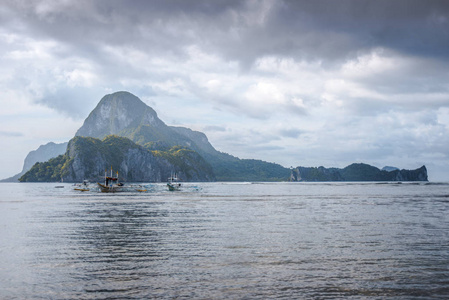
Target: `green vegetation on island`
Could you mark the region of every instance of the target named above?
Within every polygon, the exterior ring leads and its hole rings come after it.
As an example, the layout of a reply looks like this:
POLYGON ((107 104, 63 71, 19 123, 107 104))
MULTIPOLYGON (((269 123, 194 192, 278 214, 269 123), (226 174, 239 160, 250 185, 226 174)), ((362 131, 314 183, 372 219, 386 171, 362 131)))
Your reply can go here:
POLYGON ((19 182, 57 182, 62 180, 63 176, 67 173, 68 169, 67 167, 70 160, 68 156, 64 154, 65 155, 60 155, 45 162, 38 162, 27 172, 19 178, 19 182))
POLYGON ((160 157, 165 159, 171 163, 179 168, 185 174, 187 174, 186 180, 190 181, 192 179, 189 175, 193 170, 197 170, 204 174, 214 174, 212 167, 196 152, 190 149, 184 148, 180 146, 174 146, 166 151, 160 150, 155 150, 151 151, 155 157, 160 157))
POLYGON ((234 157, 226 160, 219 160, 211 161, 211 164, 214 168, 214 170, 218 181, 287 181, 290 174, 290 169, 285 168, 280 165, 259 160, 251 159, 239 159, 234 157))

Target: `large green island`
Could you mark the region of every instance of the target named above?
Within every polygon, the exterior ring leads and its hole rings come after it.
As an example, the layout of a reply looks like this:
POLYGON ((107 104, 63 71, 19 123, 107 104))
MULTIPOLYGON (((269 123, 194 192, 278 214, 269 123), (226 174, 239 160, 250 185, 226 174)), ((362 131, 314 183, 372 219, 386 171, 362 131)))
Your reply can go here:
MULTIPOLYGON (((176 173, 181 180, 186 181, 427 181, 427 171, 425 166, 415 170, 383 170, 364 164, 353 164, 343 169, 319 167, 315 168, 298 167, 293 169, 284 167, 278 164, 252 159, 241 159, 215 149, 209 142, 204 133, 181 127, 169 126, 159 119, 156 112, 134 95, 128 92, 117 92, 103 97, 67 145, 50 143, 32 152, 34 164, 29 168, 14 176, 9 181, 34 182, 61 181, 70 182, 79 182, 83 180, 99 180, 106 170, 113 169, 119 173, 122 180, 130 182, 164 182, 171 174, 176 173), (39 160, 39 149, 45 150, 45 159, 39 160)), ((26 160, 29 166, 31 158, 26 160)))

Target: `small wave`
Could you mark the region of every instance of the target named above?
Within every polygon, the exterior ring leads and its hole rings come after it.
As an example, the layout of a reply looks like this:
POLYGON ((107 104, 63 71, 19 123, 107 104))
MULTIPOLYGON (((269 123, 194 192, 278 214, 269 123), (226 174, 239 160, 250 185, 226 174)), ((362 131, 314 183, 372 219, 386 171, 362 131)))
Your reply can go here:
POLYGON ((427 182, 423 185, 434 186, 449 186, 449 182, 427 182))
POLYGON ((254 183, 250 182, 221 182, 218 184, 225 185, 250 185, 254 183))

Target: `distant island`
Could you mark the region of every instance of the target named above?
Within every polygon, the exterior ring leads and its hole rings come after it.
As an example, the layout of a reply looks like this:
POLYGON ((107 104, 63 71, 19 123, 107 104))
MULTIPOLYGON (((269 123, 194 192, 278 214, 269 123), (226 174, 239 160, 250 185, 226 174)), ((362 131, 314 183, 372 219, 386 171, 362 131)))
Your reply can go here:
POLYGON ((353 164, 343 169, 318 167, 314 168, 298 167, 294 169, 284 167, 278 164, 252 159, 241 159, 215 149, 209 142, 205 134, 188 128, 169 126, 159 119, 156 112, 133 94, 123 91, 104 96, 76 133, 74 138, 67 143, 61 144, 48 143, 31 152, 27 157, 22 172, 3 181, 18 182, 37 182, 54 181, 79 182, 83 180, 98 180, 105 170, 112 168, 118 172, 124 181, 150 181, 157 182, 164 181, 173 173, 177 173, 179 178, 184 181, 427 181, 427 171, 425 166, 415 170, 400 170, 394 167, 386 167, 382 170, 365 164, 353 164))
POLYGON ((423 166, 415 170, 400 170, 395 167, 384 167, 382 170, 364 163, 354 163, 342 169, 338 168, 312 167, 298 167, 292 170, 290 180, 295 181, 323 182, 326 181, 390 181, 394 182, 401 181, 428 181, 427 170, 425 166, 423 166))

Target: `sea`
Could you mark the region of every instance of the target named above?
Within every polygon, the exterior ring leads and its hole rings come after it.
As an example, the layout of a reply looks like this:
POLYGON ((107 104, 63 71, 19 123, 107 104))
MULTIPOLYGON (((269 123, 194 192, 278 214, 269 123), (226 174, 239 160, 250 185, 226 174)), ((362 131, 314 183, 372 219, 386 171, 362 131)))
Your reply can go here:
POLYGON ((428 182, 378 183, 356 182, 324 183, 230 183, 216 182, 211 183, 183 183, 182 190, 170 192, 164 183, 144 184, 141 192, 131 190, 121 193, 100 193, 94 187, 89 191, 76 191, 71 183, 0 183, 0 299, 449 299, 449 184, 428 182))

